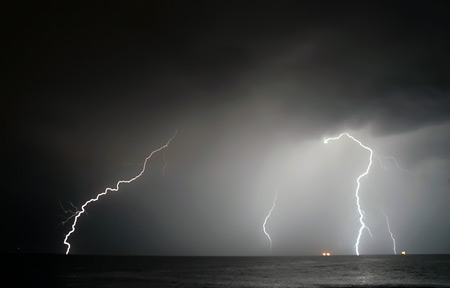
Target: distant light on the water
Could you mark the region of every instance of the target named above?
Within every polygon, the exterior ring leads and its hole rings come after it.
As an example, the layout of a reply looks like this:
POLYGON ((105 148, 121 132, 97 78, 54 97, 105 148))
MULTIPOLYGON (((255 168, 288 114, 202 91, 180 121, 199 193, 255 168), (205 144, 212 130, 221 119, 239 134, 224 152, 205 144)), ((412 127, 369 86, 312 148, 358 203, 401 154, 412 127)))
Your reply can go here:
POLYGON ((322 256, 330 256, 332 255, 328 252, 324 252, 323 251, 322 256))
POLYGON ((402 255, 406 255, 406 252, 404 251, 401 252, 402 255))

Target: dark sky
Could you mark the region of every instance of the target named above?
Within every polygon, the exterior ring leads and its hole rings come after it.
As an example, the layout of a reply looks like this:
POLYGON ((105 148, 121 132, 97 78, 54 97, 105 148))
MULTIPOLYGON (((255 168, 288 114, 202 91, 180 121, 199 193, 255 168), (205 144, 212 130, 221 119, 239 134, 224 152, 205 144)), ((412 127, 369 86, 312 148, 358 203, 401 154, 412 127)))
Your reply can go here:
POLYGON ((3 163, 0 248, 2 252, 65 253, 64 235, 70 231, 70 224, 62 225, 64 213, 60 203, 67 209, 72 202, 77 207, 120 180, 135 177, 148 153, 164 144, 177 129, 178 133, 165 154, 168 166, 162 176, 163 154, 154 155, 141 179, 89 206, 71 237, 72 253, 87 254, 201 255, 267 255, 269 242, 261 228, 277 188, 278 201, 267 226, 273 241, 273 255, 316 255, 326 250, 336 254, 352 254, 359 225, 354 192, 357 177, 367 168, 368 152, 346 138, 324 145, 323 138, 349 132, 381 155, 394 156, 406 172, 397 168, 392 160, 374 161, 369 175, 362 180, 360 196, 373 237, 364 232, 360 248, 362 254, 393 252, 382 210, 388 215, 398 249, 413 253, 450 253, 450 15, 443 1, 404 2, 362 1, 182 1, 148 1, 128 3, 64 2, 5 5, 3 24, 4 93, 1 98, 3 163))

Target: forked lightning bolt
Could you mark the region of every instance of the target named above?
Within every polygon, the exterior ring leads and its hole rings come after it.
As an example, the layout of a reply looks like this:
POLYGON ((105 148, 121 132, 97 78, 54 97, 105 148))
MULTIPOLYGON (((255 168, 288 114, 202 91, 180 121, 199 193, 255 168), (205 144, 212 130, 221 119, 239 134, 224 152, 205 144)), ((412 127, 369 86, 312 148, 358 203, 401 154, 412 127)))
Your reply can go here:
POLYGON ((336 137, 328 138, 324 138, 324 144, 327 144, 331 140, 339 140, 342 136, 346 136, 357 143, 363 148, 369 151, 370 153, 369 159, 369 163, 366 169, 357 179, 357 187, 355 193, 357 207, 360 217, 359 216, 360 227, 356 241, 355 246, 355 251, 358 256, 359 254, 359 246, 362 233, 365 229, 371 234, 369 229, 366 225, 364 221, 365 217, 365 213, 361 208, 359 192, 361 183, 360 182, 362 178, 368 174, 373 162, 373 150, 370 148, 364 145, 358 140, 349 134, 347 133, 343 133, 336 137))
POLYGON ((66 254, 70 252, 71 245, 68 241, 69 237, 74 233, 76 229, 76 225, 80 216, 86 212, 85 208, 91 203, 98 201, 100 197, 104 196, 110 192, 114 192, 119 190, 121 184, 127 184, 132 182, 139 178, 145 172, 147 161, 152 158, 153 155, 158 152, 167 148, 178 132, 176 130, 173 135, 166 143, 166 144, 155 150, 150 153, 148 157, 144 161, 142 169, 139 174, 132 178, 128 180, 121 180, 117 182, 115 188, 107 188, 101 193, 97 194, 97 196, 87 201, 81 206, 80 210, 76 211, 73 224, 72 224, 70 232, 65 236, 64 243, 67 247, 66 254))
POLYGON ((80 212, 76 206, 71 202, 69 200, 68 204, 75 210, 67 209, 65 208, 61 202, 61 201, 58 196, 58 201, 60 206, 62 209, 64 213, 64 217, 65 219, 60 223, 63 225, 64 225, 71 219, 76 216, 76 214, 80 212), (67 218, 66 215, 69 214, 69 215, 67 218))
POLYGON ((272 248, 272 240, 270 236, 266 230, 266 226, 267 222, 270 217, 272 212, 274 209, 276 205, 277 196, 278 192, 276 190, 275 192, 275 196, 272 205, 271 209, 270 209, 268 214, 265 218, 263 225, 263 230, 269 241, 270 247, 270 251, 272 248))

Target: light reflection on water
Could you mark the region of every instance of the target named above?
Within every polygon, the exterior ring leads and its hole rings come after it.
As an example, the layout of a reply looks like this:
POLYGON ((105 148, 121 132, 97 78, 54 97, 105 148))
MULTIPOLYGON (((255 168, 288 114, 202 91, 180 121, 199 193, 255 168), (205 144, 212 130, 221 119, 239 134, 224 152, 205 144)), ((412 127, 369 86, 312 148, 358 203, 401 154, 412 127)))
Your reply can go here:
MULTIPOLYGON (((54 282, 56 278, 58 287, 223 287, 450 287, 450 255, 415 255, 399 256, 365 256, 299 257, 107 257, 85 256, 51 256, 52 268, 41 265, 30 265, 31 269, 28 273, 37 273, 33 277, 38 278, 45 284, 46 280, 54 282)), ((33 258, 28 261, 40 261, 33 258)))

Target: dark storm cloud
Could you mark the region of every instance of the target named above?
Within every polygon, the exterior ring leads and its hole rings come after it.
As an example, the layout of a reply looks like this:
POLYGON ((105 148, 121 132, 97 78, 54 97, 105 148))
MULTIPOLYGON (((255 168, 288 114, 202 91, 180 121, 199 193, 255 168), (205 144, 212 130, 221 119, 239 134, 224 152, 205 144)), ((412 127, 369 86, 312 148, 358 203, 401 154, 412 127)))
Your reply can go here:
MULTIPOLYGON (((7 29, 8 49, 7 97, 2 100, 6 151, 11 151, 4 164, 11 168, 6 177, 17 181, 23 177, 29 179, 13 198, 25 215, 17 215, 12 205, 6 213, 15 219, 14 232, 21 241, 9 240, 7 250, 19 243, 33 251, 61 251, 59 239, 37 249, 26 236, 30 220, 37 224, 42 204, 55 214, 60 214, 55 195, 78 204, 118 179, 133 172, 122 163, 137 163, 178 127, 179 133, 168 156, 175 181, 168 183, 156 177, 138 186, 137 190, 147 191, 151 187, 164 193, 133 195, 129 201, 119 197, 104 208, 89 213, 93 219, 102 219, 106 224, 111 210, 117 209, 128 216, 119 222, 120 230, 94 223, 82 237, 79 251, 110 253, 122 249, 123 253, 141 253, 149 240, 154 248, 142 253, 197 253, 216 254, 251 253, 260 228, 261 207, 274 184, 296 191, 299 185, 309 191, 321 190, 297 175, 283 176, 272 167, 297 167, 282 164, 298 148, 301 142, 349 129, 356 130, 370 127, 366 139, 416 167, 426 167, 448 158, 446 133, 450 116, 449 82, 450 48, 448 16, 441 3, 368 3, 332 1, 266 3, 208 2, 106 4, 79 3, 60 6, 34 4, 30 6, 10 7, 7 29), (142 230, 142 239, 128 245, 120 244, 129 240, 120 231, 132 227, 142 230), (112 234, 121 234, 109 248, 100 246, 112 234), (100 241, 89 245, 88 235, 94 233, 100 241), (137 198, 142 207, 128 211, 137 198), (35 193, 32 202, 24 201, 30 193, 35 193), (181 225, 188 216, 192 226, 181 225), (144 203, 161 203, 146 209, 144 203), (143 218, 150 220, 137 224, 143 218)), ((43 227, 45 236, 59 233, 46 213, 46 222, 30 226, 43 227)), ((297 152, 310 160, 298 170, 307 171, 315 156, 297 152)), ((308 197, 319 202, 319 196, 308 197)), ((163 160, 156 159, 155 168, 163 160)))
POLYGON ((89 118, 100 109, 124 105, 132 110, 152 105, 178 113, 177 105, 180 101, 189 106, 205 105, 205 109, 217 109, 221 104, 240 103, 250 98, 256 106, 262 97, 281 101, 286 113, 305 116, 303 120, 318 123, 322 127, 328 127, 330 123, 355 126, 373 122, 379 132, 397 132, 449 119, 448 80, 449 51, 450 47, 445 13, 439 9, 439 3, 402 5, 405 3, 388 4, 332 3, 318 1, 314 4, 292 3, 251 5, 238 3, 197 3, 145 5, 112 5, 108 7, 74 6, 52 12, 36 13, 29 12, 14 22, 20 28, 15 38, 21 52, 14 60, 15 70, 21 77, 19 91, 24 88, 25 100, 30 104, 28 113, 35 114, 50 109, 58 115, 39 115, 46 117, 60 117, 62 113, 72 113, 63 107, 76 106, 89 118), (249 97, 248 90, 255 90, 260 94, 249 97))
POLYGON ((331 123, 355 126, 373 122, 379 133, 387 132, 392 133, 416 128, 420 126, 447 120, 449 116, 448 71, 445 67, 450 60, 448 52, 449 44, 447 27, 439 25, 440 18, 422 18, 419 11, 412 11, 411 15, 404 17, 407 12, 400 9, 375 10, 368 15, 357 9, 333 16, 327 14, 329 23, 323 24, 323 18, 311 20, 307 23, 295 23, 299 29, 273 39, 263 39, 259 42, 248 44, 247 48, 254 57, 254 64, 249 72, 240 77, 244 87, 254 87, 261 98, 273 98, 282 102, 287 112, 296 115, 306 115, 297 117, 302 120, 313 119, 327 127, 331 123))
POLYGON ((212 25, 213 32, 209 30, 192 39, 193 55, 207 60, 211 66, 203 66, 201 61, 193 63, 196 69, 210 72, 212 78, 219 79, 212 90, 206 90, 212 94, 222 93, 240 102, 250 97, 256 107, 260 100, 280 101, 286 112, 296 116, 301 115, 298 120, 316 121, 326 127, 331 123, 355 126, 371 122, 379 132, 398 132, 447 120, 449 116, 448 75, 449 53, 448 28, 445 24, 445 15, 437 11, 437 7, 410 6, 407 10, 403 5, 385 7, 374 4, 367 7, 355 5, 340 7, 325 5, 320 10, 324 13, 310 14, 311 10, 298 8, 295 13, 287 12, 287 7, 267 11, 263 9, 254 11, 251 23, 245 22, 248 18, 247 10, 229 14, 227 9, 212 25), (256 90, 257 95, 248 95, 249 90, 256 90), (327 9, 336 9, 339 13, 333 13, 327 9))

